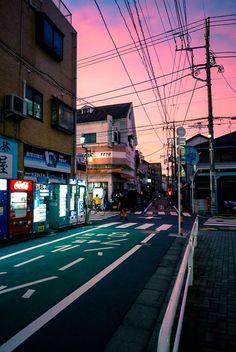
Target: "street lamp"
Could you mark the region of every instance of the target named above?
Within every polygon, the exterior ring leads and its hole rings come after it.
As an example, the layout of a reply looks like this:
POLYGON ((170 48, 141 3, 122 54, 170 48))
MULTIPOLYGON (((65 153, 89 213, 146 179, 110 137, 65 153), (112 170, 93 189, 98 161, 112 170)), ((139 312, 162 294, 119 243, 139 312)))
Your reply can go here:
POLYGON ((89 219, 88 218, 89 214, 88 209, 88 151, 87 144, 85 144, 85 137, 82 135, 81 134, 80 141, 82 145, 82 148, 85 149, 85 155, 86 177, 86 186, 85 203, 85 223, 87 224, 89 219))

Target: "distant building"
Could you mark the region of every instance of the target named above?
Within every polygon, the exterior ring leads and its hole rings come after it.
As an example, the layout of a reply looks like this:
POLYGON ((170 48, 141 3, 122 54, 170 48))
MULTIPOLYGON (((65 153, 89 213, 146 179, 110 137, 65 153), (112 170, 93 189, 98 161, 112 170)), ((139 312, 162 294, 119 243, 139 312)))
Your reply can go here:
POLYGON ((158 195, 162 190, 162 167, 161 163, 150 163, 149 166, 149 182, 148 180, 150 192, 153 198, 157 197, 158 195))
POLYGON ((77 34, 71 24, 71 14, 61 0, 54 3, 52 0, 43 1, 37 0, 30 1, 20 0, 0 0, 0 7, 0 110, 1 114, 0 123, 0 178, 32 178, 45 177, 53 182, 65 182, 69 178, 74 176, 75 145, 75 121, 76 95, 76 58, 77 34))
POLYGON ((87 154, 91 155, 92 159, 87 159, 88 183, 89 192, 94 194, 98 193, 102 195, 106 194, 110 201, 113 192, 133 189, 137 189, 136 173, 137 167, 137 157, 136 150, 137 140, 134 115, 133 110, 132 103, 123 103, 97 107, 94 108, 86 106, 77 111, 77 146, 76 150, 77 156, 77 172, 80 178, 85 179, 86 175, 83 166, 83 162, 87 147, 87 154), (81 135, 85 137, 85 142, 82 147, 80 140, 81 135))
MULTIPOLYGON (((230 133, 214 139, 215 170, 216 182, 217 209, 218 213, 236 212, 236 132, 230 133), (235 210, 227 204, 232 201, 235 201, 235 210)), ((209 143, 206 137, 207 141, 198 144, 194 144, 194 146, 197 150, 199 155, 199 161, 196 166, 187 168, 188 171, 186 176, 189 183, 191 183, 192 203, 193 212, 199 213, 208 211, 210 198, 211 194, 210 189, 209 164, 209 143)))

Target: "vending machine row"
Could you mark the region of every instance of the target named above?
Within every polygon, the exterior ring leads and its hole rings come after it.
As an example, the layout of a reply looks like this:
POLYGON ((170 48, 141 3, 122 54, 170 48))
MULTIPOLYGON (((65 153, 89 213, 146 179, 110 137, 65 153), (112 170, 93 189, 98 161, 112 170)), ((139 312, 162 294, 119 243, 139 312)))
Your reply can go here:
POLYGON ((57 229, 68 226, 80 224, 85 221, 84 214, 85 189, 85 185, 84 181, 72 180, 69 185, 63 184, 54 184, 40 183, 25 179, 0 179, 0 241, 13 238, 22 235, 27 235, 47 232, 50 228, 57 229))

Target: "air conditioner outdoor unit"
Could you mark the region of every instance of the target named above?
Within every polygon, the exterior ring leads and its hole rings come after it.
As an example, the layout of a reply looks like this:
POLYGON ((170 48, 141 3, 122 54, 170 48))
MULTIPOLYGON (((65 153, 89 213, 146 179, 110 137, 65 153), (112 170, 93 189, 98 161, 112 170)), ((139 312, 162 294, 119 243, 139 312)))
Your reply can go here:
POLYGON ((12 94, 5 97, 5 108, 7 116, 14 116, 20 119, 23 119, 27 117, 27 103, 24 99, 13 94, 12 94))

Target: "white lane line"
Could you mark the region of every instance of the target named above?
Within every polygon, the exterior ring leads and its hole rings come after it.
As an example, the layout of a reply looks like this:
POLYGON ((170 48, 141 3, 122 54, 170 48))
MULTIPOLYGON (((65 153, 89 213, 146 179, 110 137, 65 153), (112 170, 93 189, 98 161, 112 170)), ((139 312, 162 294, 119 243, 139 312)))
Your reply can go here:
POLYGON ((189 213, 185 212, 183 212, 183 215, 187 217, 191 217, 191 215, 189 213))
POLYGON ((158 234, 154 233, 156 232, 152 233, 143 240, 141 241, 142 245, 143 243, 147 243, 150 239, 156 235, 158 234))
MULTIPOLYGON (((6 293, 16 290, 26 287, 30 286, 44 282, 52 280, 58 278, 58 276, 52 276, 50 277, 49 277, 35 281, 24 284, 17 286, 13 287, 3 290, 0 291, 0 294, 6 293)), ((2 351, 1 348, 0 351, 2 351)))
POLYGON ((144 217, 146 218, 144 219, 149 220, 155 218, 153 216, 144 217))
POLYGON ((100 225, 84 231, 78 232, 75 233, 64 237, 41 244, 21 250, 0 257, 0 260, 2 260, 16 255, 30 251, 35 249, 49 245, 53 243, 59 242, 72 237, 75 237, 82 234, 94 231, 95 230, 105 227, 112 226, 113 224, 117 224, 120 222, 112 223, 114 222, 104 225, 100 225))
POLYGON ((62 271, 63 271, 69 268, 82 261, 83 260, 85 259, 83 258, 78 258, 78 259, 62 267, 57 270, 62 271))
POLYGON ((154 225, 154 223, 146 223, 144 224, 139 226, 134 229, 146 229, 154 225))
POLYGON ((175 212, 170 212, 170 216, 171 215, 177 216, 178 214, 175 212))
MULTIPOLYGON (((24 328, 12 337, 2 345, 0 347, 0 352, 11 352, 15 349, 37 331, 61 312, 96 284, 122 263, 134 253, 143 246, 139 243, 115 261, 92 278, 83 285, 62 300, 24 328)), ((151 238, 150 234, 146 239, 143 240, 143 243, 151 238)), ((154 233, 152 237, 156 234, 154 233)))
POLYGON ((41 255, 39 256, 26 261, 19 263, 14 265, 14 267, 19 267, 32 262, 42 258, 46 256, 43 255, 41 255))
POLYGON ((6 272, 0 272, 0 275, 4 275, 8 273, 6 272))
POLYGON ((127 228, 137 224, 138 223, 127 223, 123 224, 115 227, 118 228, 127 228))
POLYGON ((167 230, 173 226, 174 225, 168 224, 164 224, 162 225, 157 228, 156 227, 156 231, 158 231, 158 232, 163 230, 167 230))
POLYGON ((165 212, 163 211, 158 211, 158 215, 165 215, 165 212))
POLYGON ((142 211, 137 211, 133 214, 139 215, 142 214, 142 211))
POLYGON ((153 213, 153 211, 151 211, 147 212, 148 215, 152 215, 153 213))
POLYGON ((28 299, 32 296, 35 291, 34 289, 28 289, 24 295, 23 294, 22 298, 28 299))

